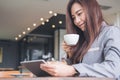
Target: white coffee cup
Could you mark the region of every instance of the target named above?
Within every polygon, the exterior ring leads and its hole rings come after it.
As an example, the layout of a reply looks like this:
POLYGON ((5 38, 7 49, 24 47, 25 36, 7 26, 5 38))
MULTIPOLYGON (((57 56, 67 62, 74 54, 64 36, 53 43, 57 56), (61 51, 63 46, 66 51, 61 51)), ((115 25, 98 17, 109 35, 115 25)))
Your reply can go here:
POLYGON ((65 34, 64 37, 64 41, 65 41, 67 45, 73 46, 76 45, 79 39, 79 35, 77 34, 65 34))

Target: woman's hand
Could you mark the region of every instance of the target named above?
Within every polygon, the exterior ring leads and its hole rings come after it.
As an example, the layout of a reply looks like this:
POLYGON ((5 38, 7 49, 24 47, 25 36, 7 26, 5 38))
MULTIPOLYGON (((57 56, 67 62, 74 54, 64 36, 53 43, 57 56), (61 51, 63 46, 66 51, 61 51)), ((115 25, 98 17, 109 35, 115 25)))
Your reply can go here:
POLYGON ((58 76, 60 77, 64 77, 67 76, 65 77, 69 76, 73 76, 76 72, 73 66, 68 65, 62 62, 56 62, 58 61, 54 62, 56 61, 52 62, 49 62, 45 64, 40 64, 40 68, 45 71, 49 73, 50 75, 58 77, 58 76))
POLYGON ((69 56, 70 57, 72 55, 71 50, 72 49, 70 45, 69 47, 64 41, 62 44, 63 51, 64 50, 69 56))

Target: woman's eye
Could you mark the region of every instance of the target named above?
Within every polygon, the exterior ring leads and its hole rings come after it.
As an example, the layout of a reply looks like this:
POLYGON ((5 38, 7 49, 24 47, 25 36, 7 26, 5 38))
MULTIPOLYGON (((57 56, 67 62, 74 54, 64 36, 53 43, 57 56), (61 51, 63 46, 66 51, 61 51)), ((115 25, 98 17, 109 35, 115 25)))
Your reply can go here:
POLYGON ((76 17, 72 17, 73 21, 75 18, 76 17))
POLYGON ((77 16, 81 16, 82 12, 77 14, 79 15, 77 16))

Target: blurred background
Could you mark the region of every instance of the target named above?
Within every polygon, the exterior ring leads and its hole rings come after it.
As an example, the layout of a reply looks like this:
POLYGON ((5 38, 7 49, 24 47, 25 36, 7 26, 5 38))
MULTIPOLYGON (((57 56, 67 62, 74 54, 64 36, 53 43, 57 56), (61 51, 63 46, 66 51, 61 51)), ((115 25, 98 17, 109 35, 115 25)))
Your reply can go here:
MULTIPOLYGON (((69 0, 0 0, 0 68, 9 68, 18 69, 18 66, 20 66, 20 62, 23 61, 31 60, 46 59, 52 57, 53 57, 57 60, 61 60, 62 56, 64 56, 65 52, 62 50, 61 45, 61 44, 63 40, 63 36, 66 32, 65 27, 66 27, 65 20, 66 7, 69 0)), ((105 19, 110 25, 114 25, 118 27, 120 26, 120 5, 119 7, 120 0, 96 0, 98 1, 100 5, 105 19)))

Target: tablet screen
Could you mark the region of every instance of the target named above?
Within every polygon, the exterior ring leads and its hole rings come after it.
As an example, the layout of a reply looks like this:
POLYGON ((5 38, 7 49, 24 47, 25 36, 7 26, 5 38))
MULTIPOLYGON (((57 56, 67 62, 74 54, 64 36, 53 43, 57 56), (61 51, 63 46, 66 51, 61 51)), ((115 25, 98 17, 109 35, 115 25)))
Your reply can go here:
POLYGON ((38 77, 50 76, 48 73, 40 69, 40 64, 43 64, 47 62, 43 60, 32 60, 30 61, 23 61, 20 63, 24 66, 35 75, 38 77))

